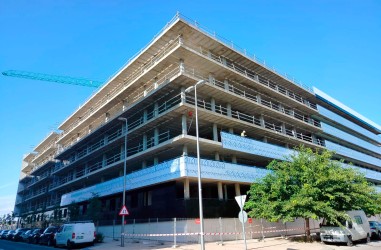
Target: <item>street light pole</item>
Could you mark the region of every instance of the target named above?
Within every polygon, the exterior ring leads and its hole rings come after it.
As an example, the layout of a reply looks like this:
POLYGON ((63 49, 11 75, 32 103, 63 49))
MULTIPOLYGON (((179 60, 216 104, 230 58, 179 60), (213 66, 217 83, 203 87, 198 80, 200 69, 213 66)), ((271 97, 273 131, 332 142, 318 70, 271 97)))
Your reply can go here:
MULTIPOLYGON (((123 184, 123 208, 125 205, 125 199, 126 181, 126 169, 127 151, 127 140, 128 126, 128 122, 127 118, 120 117, 117 119, 125 122, 125 129, 124 148, 124 165, 123 184)), ((125 221, 125 215, 122 215, 121 235, 121 247, 124 247, 124 239, 125 225, 124 227, 125 221)))
POLYGON ((199 199, 199 207, 200 227, 200 238, 201 250, 205 250, 204 233, 204 225, 203 212, 202 191, 201 173, 200 158, 199 136, 198 115, 197 94, 197 86, 204 83, 206 81, 204 80, 199 80, 195 85, 190 87, 185 90, 185 92, 189 92, 194 88, 195 109, 196 125, 196 134, 197 154, 197 159, 198 179, 199 199))

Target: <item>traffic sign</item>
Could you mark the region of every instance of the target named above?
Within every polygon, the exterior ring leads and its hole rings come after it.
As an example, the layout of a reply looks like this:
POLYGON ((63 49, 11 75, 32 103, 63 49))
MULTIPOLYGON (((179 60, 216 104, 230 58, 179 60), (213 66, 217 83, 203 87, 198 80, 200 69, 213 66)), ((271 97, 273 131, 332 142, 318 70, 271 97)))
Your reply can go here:
POLYGON ((252 224, 253 222, 252 218, 248 218, 248 223, 252 224))
POLYGON ((245 203, 246 197, 246 195, 243 195, 239 196, 235 196, 235 200, 236 200, 238 204, 241 209, 242 210, 245 203))
POLYGON ((246 223, 246 222, 248 218, 248 216, 246 212, 245 211, 241 211, 240 213, 239 211, 238 217, 241 222, 242 223, 246 223))
POLYGON ((124 205, 120 211, 119 214, 120 216, 129 215, 129 213, 125 205, 124 205))

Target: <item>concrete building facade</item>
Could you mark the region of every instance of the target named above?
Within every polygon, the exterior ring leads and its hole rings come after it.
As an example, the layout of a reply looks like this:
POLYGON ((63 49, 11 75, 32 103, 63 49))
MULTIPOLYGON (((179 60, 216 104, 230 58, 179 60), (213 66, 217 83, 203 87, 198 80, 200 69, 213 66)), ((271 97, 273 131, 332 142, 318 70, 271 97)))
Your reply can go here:
POLYGON ((127 170, 126 204, 132 218, 158 217, 167 218, 179 217, 183 218, 198 217, 198 204, 195 105, 198 109, 204 211, 205 217, 235 217, 239 209, 233 197, 247 192, 251 183, 267 174, 266 165, 274 159, 282 159, 301 144, 314 149, 327 149, 336 151, 335 159, 343 159, 345 164, 351 163, 365 173, 367 179, 377 185, 381 184, 381 127, 319 90, 298 84, 276 72, 238 48, 215 35, 209 33, 197 24, 180 15, 176 15, 159 33, 120 70, 79 108, 58 127, 61 132, 52 132, 30 153, 24 157, 15 207, 16 214, 23 215, 52 210, 58 207, 64 208, 74 202, 80 204, 82 214, 86 211, 87 201, 94 193, 101 197, 104 210, 104 219, 116 219, 122 204, 123 176, 123 165, 126 160, 127 170), (206 82, 197 86, 197 101, 193 91, 187 94, 186 89, 201 80, 206 82), (127 158, 124 157, 124 140, 127 133, 127 158), (119 117, 127 118, 127 125, 119 117))

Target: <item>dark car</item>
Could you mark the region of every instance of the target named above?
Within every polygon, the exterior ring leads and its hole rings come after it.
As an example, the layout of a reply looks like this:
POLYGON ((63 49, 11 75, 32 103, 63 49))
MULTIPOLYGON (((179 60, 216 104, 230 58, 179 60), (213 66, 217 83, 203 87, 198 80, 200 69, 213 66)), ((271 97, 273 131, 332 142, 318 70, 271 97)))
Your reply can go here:
POLYGON ((44 229, 43 229, 37 228, 39 229, 34 229, 30 235, 29 235, 28 239, 28 243, 32 243, 37 244, 39 243, 39 238, 42 233, 43 233, 44 229))
POLYGON ((28 242, 29 235, 34 231, 32 230, 27 230, 27 231, 23 233, 20 235, 21 239, 21 241, 26 242, 28 242))
POLYGON ((28 228, 20 228, 16 230, 13 236, 13 239, 14 241, 18 241, 22 240, 21 235, 30 229, 28 228))
POLYGON ((58 229, 58 227, 53 226, 49 226, 51 227, 46 228, 44 232, 40 235, 39 242, 41 244, 45 244, 49 246, 54 246, 55 244, 54 236, 58 229))
POLYGON ((5 237, 7 240, 12 240, 15 233, 15 230, 9 230, 5 237))
POLYGON ((6 234, 7 234, 9 230, 3 230, 0 235, 0 236, 1 239, 5 239, 6 238, 6 234))

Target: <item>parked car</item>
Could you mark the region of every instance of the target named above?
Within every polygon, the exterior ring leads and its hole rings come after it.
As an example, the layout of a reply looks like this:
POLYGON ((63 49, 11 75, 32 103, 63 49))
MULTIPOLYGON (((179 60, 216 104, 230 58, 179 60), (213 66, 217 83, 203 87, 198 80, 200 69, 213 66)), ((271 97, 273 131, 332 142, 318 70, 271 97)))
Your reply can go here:
POLYGON ((33 231, 31 228, 30 230, 28 230, 25 232, 21 234, 21 241, 26 242, 28 242, 28 239, 30 235, 33 231))
POLYGON ((18 230, 17 228, 13 236, 12 240, 17 241, 18 241, 22 240, 21 235, 25 232, 29 230, 29 228, 19 228, 18 230))
POLYGON ((381 224, 379 222, 375 221, 369 221, 369 224, 371 233, 371 237, 373 238, 377 238, 381 239, 381 224))
POLYGON ((8 240, 12 240, 15 233, 15 230, 9 230, 7 234, 6 235, 6 239, 8 240))
POLYGON ((38 244, 40 235, 43 233, 44 229, 38 228, 36 229, 33 230, 33 231, 30 235, 28 239, 28 243, 31 243, 38 244))
POLYGON ((3 230, 1 234, 1 239, 6 239, 6 236, 9 231, 10 230, 3 230))
POLYGON ((341 227, 340 225, 329 224, 324 218, 321 228, 320 226, 320 237, 322 242, 341 243, 339 242, 345 243, 349 246, 352 246, 354 241, 365 240, 366 242, 370 242, 370 228, 365 213, 361 209, 356 211, 348 211, 347 214, 351 219, 350 221, 343 221, 341 224, 345 227, 341 227))
POLYGON ((55 244, 55 238, 54 240, 55 235, 56 231, 57 233, 58 227, 53 226, 49 226, 51 227, 46 228, 44 232, 40 235, 39 239, 39 243, 41 244, 45 244, 49 246, 54 246, 55 244))
POLYGON ((90 222, 80 222, 76 223, 65 224, 60 227, 55 235, 55 240, 56 246, 64 246, 68 248, 72 248, 76 245, 83 244, 90 244, 90 245, 94 244, 95 237, 96 235, 94 223, 90 222))

